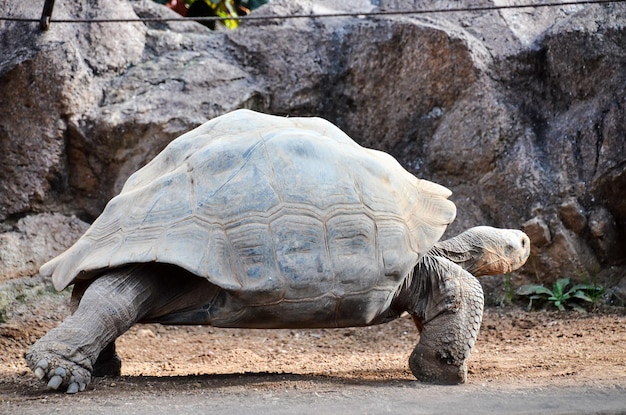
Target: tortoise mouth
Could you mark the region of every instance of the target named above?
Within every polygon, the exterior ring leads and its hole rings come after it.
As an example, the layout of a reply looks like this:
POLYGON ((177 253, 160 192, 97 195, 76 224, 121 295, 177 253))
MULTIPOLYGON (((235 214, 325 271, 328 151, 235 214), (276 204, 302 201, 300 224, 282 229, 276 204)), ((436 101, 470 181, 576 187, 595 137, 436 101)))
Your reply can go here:
POLYGON ((505 261, 505 265, 508 269, 503 273, 511 272, 515 271, 522 267, 526 262, 529 256, 527 252, 526 252, 522 254, 521 254, 514 260, 505 261))
POLYGON ((497 275, 512 272, 520 268, 525 264, 528 257, 528 253, 522 253, 514 257, 504 257, 496 255, 485 258, 481 261, 478 261, 470 272, 475 276, 497 275))

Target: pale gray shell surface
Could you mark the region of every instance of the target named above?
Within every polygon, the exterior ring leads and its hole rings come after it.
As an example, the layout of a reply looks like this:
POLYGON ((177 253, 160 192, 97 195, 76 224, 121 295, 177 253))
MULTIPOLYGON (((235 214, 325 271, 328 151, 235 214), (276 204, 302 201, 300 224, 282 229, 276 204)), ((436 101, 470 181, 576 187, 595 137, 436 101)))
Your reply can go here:
POLYGON ((94 278, 101 269, 132 263, 159 262, 177 265, 237 295, 240 301, 251 304, 330 298, 370 302, 377 311, 385 307, 418 261, 441 236, 457 212, 447 188, 415 177, 402 168, 397 161, 385 153, 361 147, 331 123, 319 118, 286 118, 238 110, 212 120, 173 141, 152 161, 129 178, 119 195, 110 201, 101 215, 73 247, 41 267, 42 275, 51 275, 56 289, 62 289, 77 279, 94 278))

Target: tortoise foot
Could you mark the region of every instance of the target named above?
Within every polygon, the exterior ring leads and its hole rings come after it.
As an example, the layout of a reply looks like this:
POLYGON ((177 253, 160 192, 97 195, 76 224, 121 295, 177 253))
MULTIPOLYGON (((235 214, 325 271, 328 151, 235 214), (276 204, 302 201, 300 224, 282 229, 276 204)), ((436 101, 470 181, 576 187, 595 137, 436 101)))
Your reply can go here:
POLYGON ((34 373, 37 378, 46 382, 49 389, 65 391, 70 394, 76 393, 84 390, 91 380, 91 371, 65 356, 50 345, 36 343, 25 356, 28 366, 34 373))
POLYGON ((435 384, 450 385, 465 383, 467 375, 467 366, 464 360, 460 365, 448 361, 443 357, 444 353, 439 352, 421 344, 417 344, 409 359, 409 366, 412 372, 417 379, 423 382, 435 384))

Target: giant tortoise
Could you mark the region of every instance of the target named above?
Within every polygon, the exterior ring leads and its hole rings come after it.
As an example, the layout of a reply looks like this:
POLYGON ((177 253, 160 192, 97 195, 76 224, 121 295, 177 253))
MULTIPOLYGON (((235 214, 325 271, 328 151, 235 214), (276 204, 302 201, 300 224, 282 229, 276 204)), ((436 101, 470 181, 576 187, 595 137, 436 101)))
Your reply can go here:
POLYGON ((447 241, 437 242, 457 213, 448 189, 410 174, 389 154, 361 147, 331 123, 319 118, 284 118, 241 109, 214 119, 172 141, 157 157, 130 177, 119 194, 109 202, 100 216, 72 247, 40 268, 42 276, 51 276, 55 288, 61 290, 73 283, 72 315, 34 344, 25 357, 31 370, 51 388, 74 393, 83 390, 94 375, 120 373, 121 362, 115 351, 115 340, 136 322, 151 322, 245 328, 326 328, 374 325, 396 319, 405 312, 413 317, 421 337, 409 359, 409 367, 418 380, 449 385, 466 381, 467 362, 483 317, 483 292, 474 276, 509 272, 523 265, 529 254, 529 240, 522 231, 475 227, 447 241))

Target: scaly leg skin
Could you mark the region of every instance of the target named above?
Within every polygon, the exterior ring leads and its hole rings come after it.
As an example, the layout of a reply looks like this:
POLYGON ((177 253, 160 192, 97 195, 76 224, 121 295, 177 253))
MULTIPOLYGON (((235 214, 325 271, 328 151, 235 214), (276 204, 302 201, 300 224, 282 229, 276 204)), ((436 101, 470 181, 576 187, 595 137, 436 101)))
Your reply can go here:
MULTIPOLYGON (((92 377, 116 376, 120 376, 122 363, 120 358, 116 351, 115 342, 113 341, 102 350, 94 365, 92 373, 92 377)), ((86 281, 78 281, 74 284, 70 304, 70 311, 72 315, 77 309, 86 290, 94 280, 88 280, 86 281)))
MULTIPOLYGON (((116 353, 115 342, 113 341, 102 350, 95 363, 92 373, 92 377, 116 376, 120 376, 122 363, 118 354, 116 353)), ((72 314, 76 311, 86 290, 94 280, 88 280, 86 281, 78 281, 74 284, 70 304, 70 310, 72 314)))
POLYGON ((111 270, 97 278, 90 284, 78 283, 72 297, 72 314, 58 327, 52 330, 34 344, 26 355, 27 364, 39 379, 45 380, 51 389, 67 390, 68 394, 84 390, 91 380, 91 376, 120 375, 121 361, 115 351, 115 340, 137 322, 158 322, 182 324, 203 324, 204 309, 207 299, 214 298, 221 290, 207 281, 177 267, 161 264, 140 264, 111 270), (167 320, 171 315, 183 317, 167 320))
POLYGON ((431 270, 430 283, 422 288, 427 290, 428 298, 413 314, 416 324, 421 331, 420 340, 409 358, 409 365, 412 372, 419 381, 438 384, 460 384, 466 382, 467 372, 467 360, 475 343, 482 320, 483 306, 483 293, 479 282, 469 273, 446 259, 434 257, 428 268, 431 270))
POLYGON ((142 267, 128 267, 112 271, 96 279, 85 292, 76 311, 59 326, 49 332, 32 346, 26 355, 27 364, 39 379, 47 381, 48 388, 66 390, 68 394, 83 391, 90 381, 98 356, 122 334, 151 309, 153 300, 158 290, 156 281, 142 267))

